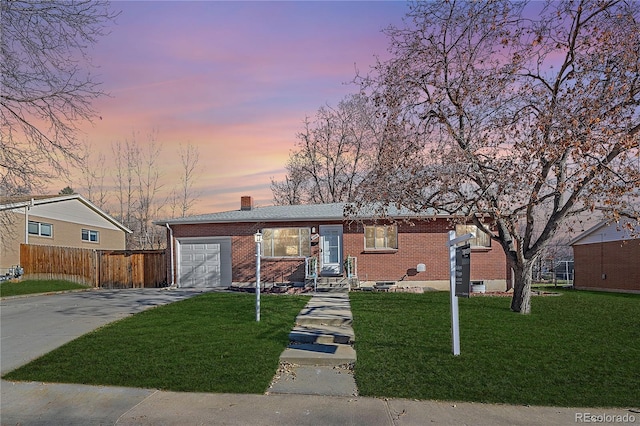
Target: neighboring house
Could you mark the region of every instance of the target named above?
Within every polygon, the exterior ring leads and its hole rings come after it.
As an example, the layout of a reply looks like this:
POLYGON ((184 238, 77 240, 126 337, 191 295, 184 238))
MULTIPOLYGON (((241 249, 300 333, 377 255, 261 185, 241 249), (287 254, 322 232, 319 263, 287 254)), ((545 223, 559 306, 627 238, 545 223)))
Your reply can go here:
MULTIPOLYGON (((434 214, 422 218, 408 212, 390 211, 387 216, 394 220, 360 216, 355 220, 344 218, 345 203, 313 205, 288 205, 253 208, 251 197, 242 197, 240 210, 201 215, 154 222, 167 228, 169 254, 168 281, 182 287, 213 287, 255 282, 256 262, 256 244, 254 234, 260 231, 262 235, 261 282, 303 282, 309 278, 309 266, 317 263, 320 277, 346 276, 346 265, 362 284, 374 284, 381 281, 393 282, 400 286, 449 289, 450 275, 448 240, 448 231, 455 229, 460 236, 476 227, 471 225, 455 225, 449 216, 434 214)), ((486 234, 482 234, 472 241, 471 280, 483 280, 487 289, 504 291, 507 287, 508 270, 505 256, 500 246, 492 243, 486 234)))
POLYGON ((78 193, 72 195, 59 195, 12 197, 0 198, 0 212, 2 216, 2 237, 0 241, 0 273, 5 274, 9 268, 20 264, 20 243, 41 245, 113 250, 125 250, 125 234, 131 231, 78 193))
POLYGON ((618 223, 604 221, 581 234, 569 243, 573 247, 575 276, 573 286, 577 289, 635 293, 640 293, 640 226, 635 226, 635 230, 632 234, 627 226, 631 222, 627 220, 622 220, 618 223))

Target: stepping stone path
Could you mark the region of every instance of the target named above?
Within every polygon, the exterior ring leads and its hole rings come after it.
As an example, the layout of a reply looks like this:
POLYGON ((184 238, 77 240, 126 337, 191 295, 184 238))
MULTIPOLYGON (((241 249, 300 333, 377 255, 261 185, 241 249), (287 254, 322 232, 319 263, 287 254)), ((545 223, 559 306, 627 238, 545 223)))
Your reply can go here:
POLYGON ((357 388, 353 374, 353 367, 356 361, 356 353, 352 346, 354 341, 354 333, 352 327, 352 317, 348 294, 344 292, 333 292, 329 293, 316 293, 299 314, 296 319, 296 325, 289 335, 291 343, 280 356, 280 367, 267 393, 343 396, 357 396, 357 388))

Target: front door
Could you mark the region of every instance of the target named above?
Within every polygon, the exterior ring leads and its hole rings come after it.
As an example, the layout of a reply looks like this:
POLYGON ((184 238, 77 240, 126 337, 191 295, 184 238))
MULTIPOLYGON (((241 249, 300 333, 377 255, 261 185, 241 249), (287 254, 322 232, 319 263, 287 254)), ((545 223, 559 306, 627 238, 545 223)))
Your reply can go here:
POLYGON ((320 274, 326 276, 331 276, 342 275, 342 245, 343 229, 342 225, 321 225, 319 228, 321 249, 321 253, 320 257, 321 261, 321 269, 320 274))

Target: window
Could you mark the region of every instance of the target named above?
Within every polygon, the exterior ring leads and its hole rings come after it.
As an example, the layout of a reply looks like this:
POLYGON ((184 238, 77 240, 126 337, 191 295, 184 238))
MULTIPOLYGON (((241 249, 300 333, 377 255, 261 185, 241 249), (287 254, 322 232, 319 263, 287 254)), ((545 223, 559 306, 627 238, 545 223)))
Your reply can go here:
POLYGON ((379 226, 365 226, 365 249, 369 249, 373 250, 380 249, 398 249, 397 232, 397 225, 381 225, 379 226))
POLYGON ((99 241, 98 237, 99 235, 98 231, 92 230, 82 229, 82 241, 97 242, 99 241))
POLYGON ((43 223, 30 221, 28 223, 28 233, 32 235, 44 236, 48 237, 52 237, 52 224, 43 223))
POLYGON ((269 228, 262 230, 263 239, 262 248, 262 255, 268 257, 305 257, 310 256, 310 228, 269 228))
POLYGON ((468 233, 475 233, 477 237, 467 240, 471 247, 491 247, 491 241, 489 235, 486 233, 477 229, 476 225, 471 225, 457 224, 456 227, 456 236, 460 236, 464 235, 468 233))

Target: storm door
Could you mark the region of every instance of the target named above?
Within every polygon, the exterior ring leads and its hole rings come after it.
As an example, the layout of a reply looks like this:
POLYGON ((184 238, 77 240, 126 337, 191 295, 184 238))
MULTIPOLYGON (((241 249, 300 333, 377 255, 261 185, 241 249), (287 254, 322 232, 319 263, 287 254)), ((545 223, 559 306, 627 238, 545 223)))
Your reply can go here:
POLYGON ((320 258, 321 262, 321 269, 320 274, 326 276, 331 276, 342 275, 342 247, 343 229, 342 225, 319 225, 321 250, 320 258))

